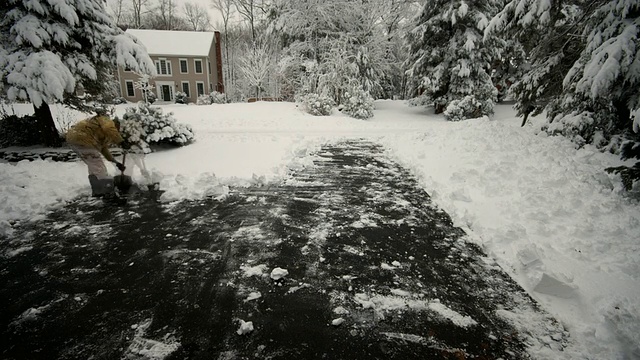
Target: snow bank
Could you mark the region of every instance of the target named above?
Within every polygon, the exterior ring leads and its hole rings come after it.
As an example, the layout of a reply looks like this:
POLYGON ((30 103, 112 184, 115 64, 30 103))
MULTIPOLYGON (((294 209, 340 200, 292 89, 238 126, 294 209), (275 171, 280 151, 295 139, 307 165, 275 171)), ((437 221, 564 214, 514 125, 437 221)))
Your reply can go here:
POLYGON ((59 163, 51 161, 36 160, 32 162, 24 161, 14 164, 0 163, 0 235, 5 235, 11 231, 10 223, 17 220, 32 219, 43 214, 48 210, 58 206, 63 206, 67 200, 79 195, 90 195, 86 167, 77 162, 71 163, 59 163))
POLYGON ((617 156, 601 153, 590 147, 577 150, 567 139, 536 134, 531 128, 519 128, 519 119, 507 116, 502 108, 496 120, 480 119, 455 123, 434 122, 426 132, 410 135, 393 135, 381 139, 403 163, 413 169, 437 204, 451 214, 456 224, 462 227, 527 290, 570 329, 577 349, 586 349, 585 358, 624 358, 639 353, 640 313, 640 208, 637 202, 626 198, 621 190, 619 180, 606 174, 602 169, 619 163, 617 156))

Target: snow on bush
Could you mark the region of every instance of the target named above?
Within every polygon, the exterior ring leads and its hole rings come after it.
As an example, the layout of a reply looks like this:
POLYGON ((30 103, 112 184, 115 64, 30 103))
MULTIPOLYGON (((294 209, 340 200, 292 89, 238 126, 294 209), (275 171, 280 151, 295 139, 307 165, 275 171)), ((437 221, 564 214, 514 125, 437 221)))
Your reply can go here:
POLYGON ((305 112, 317 116, 326 116, 330 115, 334 105, 334 102, 329 96, 312 93, 310 93, 298 97, 297 102, 301 104, 305 112))
POLYGON ((357 119, 368 119, 373 117, 374 101, 370 94, 360 87, 358 87, 344 93, 344 102, 342 111, 348 115, 357 119))
POLYGON ((451 101, 444 112, 445 118, 450 121, 459 121, 467 119, 476 118, 489 114, 493 114, 493 109, 494 103, 490 100, 480 100, 475 98, 474 96, 469 95, 460 100, 455 100, 451 101))
POLYGON ((208 95, 200 95, 197 100, 197 105, 223 104, 227 103, 224 93, 220 93, 216 91, 215 91, 208 95))
POLYGON ((225 94, 224 93, 220 93, 216 91, 214 91, 209 95, 211 99, 212 103, 219 104, 225 104, 226 102, 225 94))
POLYGON ((407 103, 409 106, 416 107, 429 106, 433 104, 433 99, 425 95, 422 95, 415 97, 408 100, 407 103))
POLYGON ((140 102, 137 107, 133 107, 127 108, 125 113, 120 121, 120 130, 124 139, 132 144, 136 144, 143 148, 146 153, 150 152, 149 145, 161 143, 182 146, 186 145, 194 141, 194 134, 192 129, 189 125, 177 123, 172 113, 163 114, 162 109, 158 107, 152 107, 144 102, 140 102))
POLYGON ((187 104, 188 102, 188 95, 184 92, 179 92, 179 91, 175 93, 175 103, 182 104, 187 104))
POLYGON ((197 105, 208 105, 212 104, 212 101, 210 96, 208 95, 199 95, 197 99, 197 105))

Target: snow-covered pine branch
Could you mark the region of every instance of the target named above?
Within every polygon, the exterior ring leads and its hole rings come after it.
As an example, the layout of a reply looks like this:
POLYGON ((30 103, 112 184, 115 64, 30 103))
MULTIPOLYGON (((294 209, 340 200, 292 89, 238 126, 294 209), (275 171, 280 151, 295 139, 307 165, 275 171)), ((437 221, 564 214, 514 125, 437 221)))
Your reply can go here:
POLYGON ((406 37, 410 48, 409 67, 408 73, 411 78, 414 94, 421 93, 432 100, 438 114, 448 109, 447 114, 458 114, 450 120, 456 120, 492 114, 497 92, 487 71, 491 66, 492 61, 499 56, 498 49, 505 44, 495 36, 482 37, 488 20, 498 9, 497 2, 491 0, 468 2, 463 0, 451 1, 440 0, 426 3, 406 37), (448 108, 450 102, 464 100, 465 107, 457 110, 448 108))
POLYGON ((58 102, 86 111, 92 110, 94 106, 86 104, 76 90, 81 86, 85 95, 97 98, 110 93, 114 88, 114 73, 118 64, 136 71, 154 74, 155 68, 144 47, 123 33, 112 21, 105 11, 105 3, 101 0, 4 0, 0 10, 0 77, 3 91, 10 101, 28 101, 33 103, 37 125, 46 145, 55 147, 63 145, 48 104, 58 102))
POLYGON ((124 66, 138 72, 154 74, 155 69, 143 46, 134 39, 124 34, 111 20, 106 14, 103 0, 62 0, 54 2, 39 0, 7 0, 9 4, 5 8, 0 24, 0 41, 3 50, 0 54, 0 71, 9 99, 32 101, 37 108, 43 103, 62 102, 69 96, 74 96, 76 87, 84 82, 99 82, 102 77, 106 78, 116 65, 124 66))

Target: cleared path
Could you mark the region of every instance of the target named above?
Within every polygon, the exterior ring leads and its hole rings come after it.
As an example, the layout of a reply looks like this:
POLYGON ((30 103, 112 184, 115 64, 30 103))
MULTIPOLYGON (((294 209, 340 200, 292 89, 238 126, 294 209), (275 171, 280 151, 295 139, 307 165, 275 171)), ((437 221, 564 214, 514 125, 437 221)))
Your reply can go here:
POLYGON ((316 156, 315 166, 303 169, 278 186, 233 189, 227 198, 162 204, 150 194, 133 197, 126 206, 112 207, 95 200, 81 199, 40 221, 22 225, 13 238, 0 240, 0 324, 2 332, 1 359, 481 359, 527 359, 525 347, 534 343, 560 349, 567 333, 526 295, 496 264, 486 257, 478 247, 466 241, 464 231, 453 226, 448 215, 436 207, 409 172, 388 158, 381 146, 361 139, 326 145, 316 156), (535 339, 515 325, 518 319, 534 320, 542 326, 535 339))

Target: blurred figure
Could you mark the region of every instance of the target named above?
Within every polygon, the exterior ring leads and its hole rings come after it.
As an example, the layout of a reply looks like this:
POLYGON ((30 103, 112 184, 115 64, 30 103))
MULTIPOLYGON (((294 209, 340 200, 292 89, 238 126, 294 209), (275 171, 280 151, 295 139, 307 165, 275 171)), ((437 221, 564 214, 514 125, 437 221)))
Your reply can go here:
POLYGON ((109 150, 110 145, 119 145, 123 143, 123 139, 119 131, 119 124, 103 114, 99 114, 79 122, 70 128, 66 135, 66 141, 84 162, 88 168, 89 176, 88 176, 92 191, 92 196, 98 197, 107 196, 112 196, 115 194, 114 189, 113 178, 109 175, 103 160, 103 156, 108 161, 112 163, 121 171, 125 171, 125 165, 115 160, 109 150))

